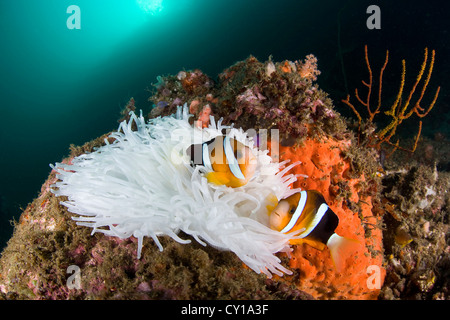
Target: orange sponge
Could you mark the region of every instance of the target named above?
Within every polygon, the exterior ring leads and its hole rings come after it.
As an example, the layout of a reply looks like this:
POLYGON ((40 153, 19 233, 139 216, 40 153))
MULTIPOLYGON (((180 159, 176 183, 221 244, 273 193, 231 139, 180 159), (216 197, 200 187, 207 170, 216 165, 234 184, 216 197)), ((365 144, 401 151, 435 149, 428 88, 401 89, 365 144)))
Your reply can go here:
POLYGON ((368 196, 363 199, 361 189, 365 182, 364 175, 356 178, 350 177, 351 167, 350 162, 344 158, 343 153, 352 143, 348 140, 336 140, 329 138, 321 137, 320 141, 312 138, 307 138, 302 144, 291 147, 279 146, 279 157, 281 162, 290 158, 291 162, 301 161, 301 164, 293 168, 291 173, 306 175, 307 177, 300 176, 293 186, 308 190, 316 190, 321 192, 329 206, 339 218, 339 224, 335 232, 341 236, 357 240, 361 243, 358 250, 347 257, 343 257, 345 267, 339 272, 335 269, 328 247, 321 251, 306 244, 294 245, 293 250, 289 257, 289 266, 294 271, 294 275, 284 279, 295 284, 298 289, 308 293, 319 299, 375 299, 378 295, 385 276, 385 271, 382 267, 382 232, 380 228, 378 218, 372 214, 372 199, 368 196))

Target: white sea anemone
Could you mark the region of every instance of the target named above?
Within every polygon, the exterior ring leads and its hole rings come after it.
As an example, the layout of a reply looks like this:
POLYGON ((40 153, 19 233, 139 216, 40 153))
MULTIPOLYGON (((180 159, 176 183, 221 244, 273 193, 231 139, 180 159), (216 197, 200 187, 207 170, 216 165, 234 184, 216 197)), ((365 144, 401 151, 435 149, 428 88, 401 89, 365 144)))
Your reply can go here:
POLYGON ((121 122, 118 131, 109 136, 115 139, 113 143, 107 143, 90 154, 84 154, 73 159, 71 164, 56 163, 52 168, 57 171, 59 180, 52 191, 59 196, 67 196, 67 201, 61 202, 71 212, 77 214, 72 218, 80 225, 93 228, 92 233, 98 232, 122 238, 133 236, 138 239, 138 259, 141 254, 144 235, 151 237, 162 252, 158 236, 166 235, 181 243, 189 243, 177 235, 180 230, 189 235, 203 245, 210 245, 219 249, 232 251, 249 267, 258 273, 262 272, 270 277, 274 273, 279 275, 292 273, 280 264, 280 260, 274 253, 290 250, 289 243, 291 236, 272 230, 268 226, 268 213, 266 207, 274 195, 278 200, 297 192, 288 186, 296 179, 294 175, 286 173, 295 163, 283 169, 285 163, 274 163, 266 151, 258 150, 242 129, 222 126, 220 121, 216 124, 212 116, 209 128, 199 129, 189 124, 189 116, 186 105, 178 108, 177 113, 171 116, 152 119, 146 123, 141 113, 138 118, 133 112, 129 122, 121 122), (192 167, 185 151, 192 143, 201 143, 221 134, 226 127, 229 134, 250 147, 258 161, 256 174, 244 187, 234 188, 209 184, 204 176, 206 169, 202 166, 192 167))

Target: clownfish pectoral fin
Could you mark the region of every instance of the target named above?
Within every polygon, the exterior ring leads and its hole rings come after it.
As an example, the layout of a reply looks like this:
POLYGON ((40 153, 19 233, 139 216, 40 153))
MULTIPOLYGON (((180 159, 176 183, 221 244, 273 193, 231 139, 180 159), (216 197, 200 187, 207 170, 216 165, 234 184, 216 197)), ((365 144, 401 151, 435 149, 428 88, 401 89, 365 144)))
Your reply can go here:
POLYGON ((208 182, 218 185, 225 185, 229 184, 230 180, 229 176, 227 173, 223 172, 209 172, 204 176, 207 178, 208 182))
POLYGON ((306 244, 320 251, 324 250, 326 246, 324 244, 317 241, 303 238, 293 238, 288 242, 292 245, 297 245, 306 244))
POLYGON ((306 238, 293 238, 288 242, 292 245, 306 244, 320 251, 324 250, 326 246, 322 243, 318 241, 306 238))
POLYGON ((306 243, 316 249, 320 250, 320 251, 324 250, 326 246, 322 243, 318 241, 306 239, 304 239, 304 243, 306 243))
POLYGON ((335 267, 337 272, 341 272, 344 268, 345 260, 351 256, 352 252, 356 250, 360 246, 360 242, 356 240, 342 237, 334 233, 333 233, 329 239, 327 245, 330 250, 331 256, 335 267))

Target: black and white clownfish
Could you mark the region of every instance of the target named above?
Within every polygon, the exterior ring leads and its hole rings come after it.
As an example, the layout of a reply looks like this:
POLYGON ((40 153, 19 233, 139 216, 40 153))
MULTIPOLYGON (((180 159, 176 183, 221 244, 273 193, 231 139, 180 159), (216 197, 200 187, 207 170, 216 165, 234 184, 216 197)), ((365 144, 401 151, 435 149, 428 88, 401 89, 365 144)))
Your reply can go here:
POLYGON ((218 185, 224 185, 235 188, 245 185, 255 173, 257 161, 249 147, 238 141, 226 135, 220 135, 212 139, 201 144, 193 144, 186 151, 191 160, 192 165, 203 165, 208 171, 205 176, 209 182, 218 185))
POLYGON ((350 251, 359 246, 359 242, 355 240, 342 237, 336 234, 335 231, 339 223, 339 218, 329 207, 320 192, 313 190, 297 192, 285 199, 282 199, 270 214, 269 219, 270 227, 275 230, 285 233, 294 233, 296 237, 289 242, 292 244, 306 243, 317 249, 322 250, 327 246, 330 250, 331 256, 337 270, 340 271, 343 265, 343 260, 349 255, 350 251), (298 230, 298 235, 294 232, 298 230))

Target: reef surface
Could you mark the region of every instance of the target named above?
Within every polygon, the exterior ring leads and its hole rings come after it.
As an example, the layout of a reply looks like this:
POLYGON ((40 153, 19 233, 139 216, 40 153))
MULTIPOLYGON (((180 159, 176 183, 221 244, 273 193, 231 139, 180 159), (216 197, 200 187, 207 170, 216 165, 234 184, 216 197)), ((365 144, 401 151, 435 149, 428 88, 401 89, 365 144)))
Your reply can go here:
MULTIPOLYGON (((404 299, 448 299, 450 255, 448 211, 450 207, 448 163, 448 140, 440 136, 432 141, 422 140, 413 157, 399 151, 383 162, 378 151, 360 144, 344 118, 337 111, 330 98, 315 82, 319 74, 316 57, 309 55, 303 61, 261 62, 252 56, 226 69, 214 80, 199 70, 181 71, 176 75, 160 77, 149 100, 155 105, 147 117, 167 116, 174 113, 179 105, 187 104, 193 116, 193 125, 204 127, 208 125, 210 115, 247 130, 267 130, 272 157, 279 160, 302 161, 291 173, 301 174, 294 187, 318 190, 341 220, 336 233, 357 240, 362 244, 361 249, 346 260, 344 270, 338 274, 334 269, 328 250, 319 251, 306 244, 294 245, 292 254, 278 253, 284 265, 293 271, 293 275, 270 279, 247 268, 233 253, 202 246, 195 241, 182 245, 167 237, 159 238, 164 248, 161 253, 152 240, 145 237, 141 259, 136 258, 137 240, 132 237, 123 240, 97 233, 91 236, 89 228, 76 225, 67 209, 49 189, 57 180, 55 171, 51 172, 38 197, 29 204, 15 224, 14 233, 0 259, 0 299, 404 299), (272 144, 278 137, 280 143, 277 151, 272 144)), ((70 153, 62 163, 70 163, 71 159, 104 144, 108 133, 82 146, 70 146, 70 153)), ((131 98, 123 113, 123 119, 128 120, 128 114, 137 108, 131 98)))

